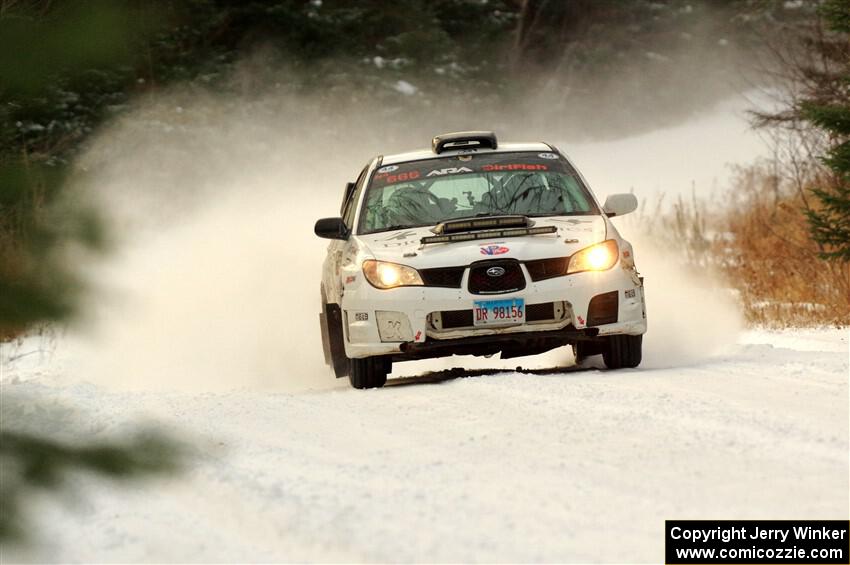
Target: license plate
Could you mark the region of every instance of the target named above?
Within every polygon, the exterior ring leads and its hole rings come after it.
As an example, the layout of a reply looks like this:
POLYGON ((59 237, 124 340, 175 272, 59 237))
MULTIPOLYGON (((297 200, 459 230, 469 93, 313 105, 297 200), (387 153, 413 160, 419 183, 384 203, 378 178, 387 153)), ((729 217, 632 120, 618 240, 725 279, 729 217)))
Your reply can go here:
POLYGON ((524 298, 514 298, 513 299, 495 300, 474 301, 473 307, 474 326, 502 325, 523 323, 525 318, 524 298))

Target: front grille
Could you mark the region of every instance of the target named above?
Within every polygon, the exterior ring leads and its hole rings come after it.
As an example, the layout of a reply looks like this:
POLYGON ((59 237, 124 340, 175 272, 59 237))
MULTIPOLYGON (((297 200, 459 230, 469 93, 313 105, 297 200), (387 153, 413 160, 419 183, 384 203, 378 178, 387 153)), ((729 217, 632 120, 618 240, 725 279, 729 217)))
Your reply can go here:
POLYGON ((445 268, 439 268, 421 269, 419 272, 425 286, 433 287, 456 288, 460 289, 465 267, 447 267, 445 268))
POLYGON ((525 263, 527 269, 529 273, 531 280, 535 282, 561 276, 566 274, 569 257, 561 257, 559 258, 553 258, 529 261, 525 263))
POLYGON ((440 317, 442 325, 442 329, 450 329, 473 326, 473 312, 470 308, 469 310, 464 310, 444 311, 440 312, 440 317))
POLYGON ((519 262, 511 259, 482 261, 471 264, 468 287, 471 294, 498 294, 518 291, 525 288, 526 282, 519 262))

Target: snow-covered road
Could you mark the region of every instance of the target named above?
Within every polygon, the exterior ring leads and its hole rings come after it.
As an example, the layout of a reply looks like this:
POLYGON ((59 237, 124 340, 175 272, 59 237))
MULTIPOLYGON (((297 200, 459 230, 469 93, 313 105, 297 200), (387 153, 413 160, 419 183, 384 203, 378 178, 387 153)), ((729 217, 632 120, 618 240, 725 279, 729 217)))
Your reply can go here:
POLYGON ((76 504, 38 499, 28 509, 40 544, 28 549, 6 549, 3 560, 68 561, 662 561, 665 518, 793 518, 846 519, 848 515, 848 330, 803 330, 780 332, 749 331, 722 357, 690 366, 610 372, 575 368, 558 371, 474 373, 459 379, 453 373, 409 379, 380 390, 357 391, 342 387, 295 393, 248 391, 213 393, 110 392, 92 384, 64 382, 37 354, 9 363, 8 344, 2 382, 2 427, 33 429, 68 437, 113 437, 144 421, 157 421, 175 435, 199 446, 187 470, 174 477, 127 485, 79 477, 76 504))

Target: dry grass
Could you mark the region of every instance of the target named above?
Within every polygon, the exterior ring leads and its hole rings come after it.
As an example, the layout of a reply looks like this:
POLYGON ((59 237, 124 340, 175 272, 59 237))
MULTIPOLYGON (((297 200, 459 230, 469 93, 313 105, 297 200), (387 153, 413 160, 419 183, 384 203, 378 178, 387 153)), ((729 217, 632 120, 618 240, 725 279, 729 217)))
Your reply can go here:
MULTIPOLYGON (((669 247, 680 249, 691 266, 717 274, 738 296, 749 324, 769 327, 850 325, 850 264, 825 261, 818 256, 820 249, 810 238, 805 210, 816 203, 807 190, 788 183, 775 173, 768 162, 738 169, 731 190, 722 197, 711 201, 679 198, 669 210, 651 215, 662 220, 653 223, 652 236, 663 241, 669 247)), ((661 211, 660 201, 655 210, 661 211)))
POLYGON ((730 256, 724 264, 724 271, 729 281, 736 281, 750 322, 771 325, 850 324, 850 264, 826 261, 817 256, 821 250, 810 237, 805 210, 816 203, 805 191, 785 191, 779 182, 761 166, 740 171, 734 197, 724 219, 724 229, 734 237, 729 243, 730 256))

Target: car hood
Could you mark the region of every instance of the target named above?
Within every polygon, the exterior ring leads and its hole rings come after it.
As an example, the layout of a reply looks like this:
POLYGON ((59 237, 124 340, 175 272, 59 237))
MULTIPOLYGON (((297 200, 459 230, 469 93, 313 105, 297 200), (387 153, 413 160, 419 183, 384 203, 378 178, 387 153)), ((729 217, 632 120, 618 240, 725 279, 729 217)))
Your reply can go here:
POLYGON ((422 245, 420 241, 423 237, 434 235, 430 227, 412 228, 357 236, 359 240, 376 259, 409 265, 418 268, 425 268, 467 265, 475 261, 512 258, 523 261, 528 260, 567 256, 589 245, 602 241, 606 238, 606 223, 602 216, 573 216, 571 217, 534 218, 534 227, 555 226, 558 232, 548 234, 422 245))

